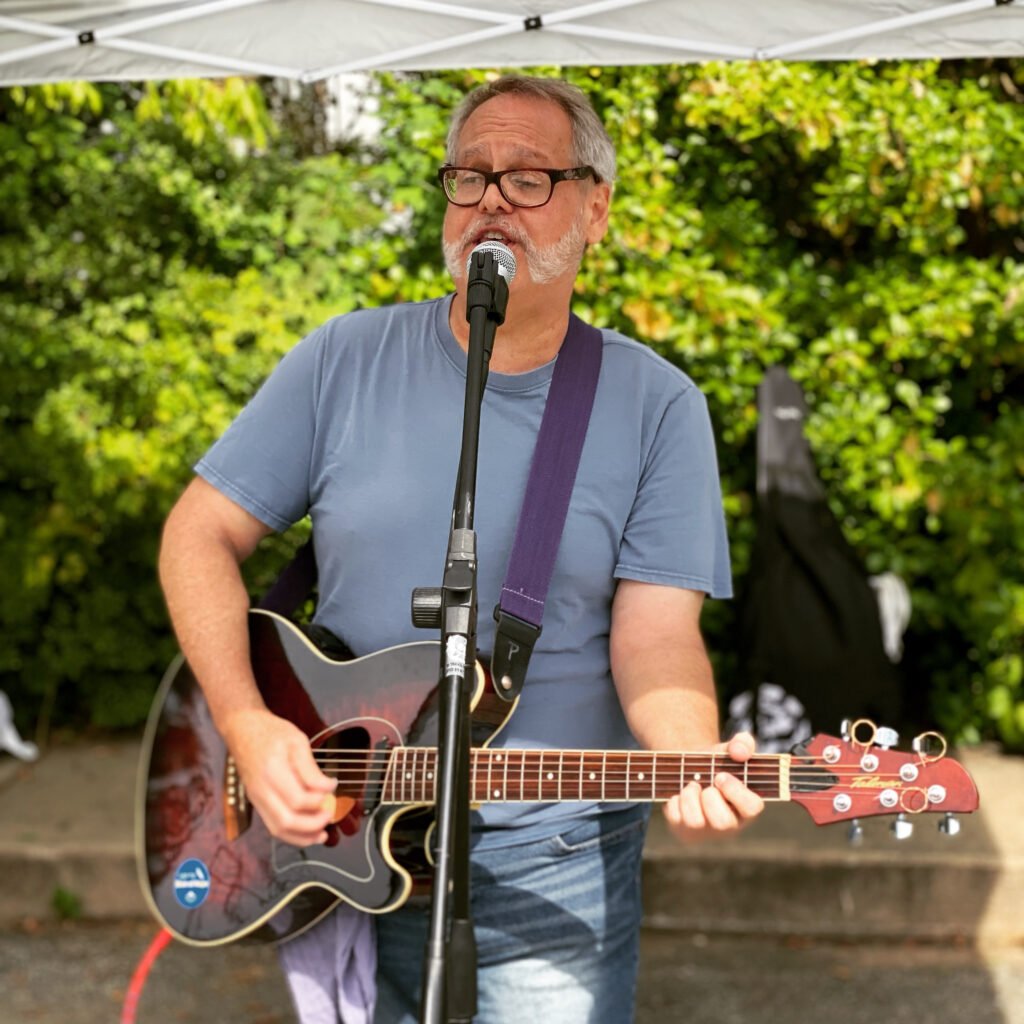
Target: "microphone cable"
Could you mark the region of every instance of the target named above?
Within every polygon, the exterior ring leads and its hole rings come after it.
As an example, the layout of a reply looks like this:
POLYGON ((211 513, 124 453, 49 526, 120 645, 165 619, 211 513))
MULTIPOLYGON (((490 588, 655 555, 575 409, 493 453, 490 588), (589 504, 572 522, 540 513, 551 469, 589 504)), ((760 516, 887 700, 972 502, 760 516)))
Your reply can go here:
POLYGON ((132 975, 125 997, 120 1018, 120 1024, 135 1024, 137 1007, 146 981, 152 967, 159 956, 172 940, 172 934, 167 928, 161 928, 141 957, 132 975))

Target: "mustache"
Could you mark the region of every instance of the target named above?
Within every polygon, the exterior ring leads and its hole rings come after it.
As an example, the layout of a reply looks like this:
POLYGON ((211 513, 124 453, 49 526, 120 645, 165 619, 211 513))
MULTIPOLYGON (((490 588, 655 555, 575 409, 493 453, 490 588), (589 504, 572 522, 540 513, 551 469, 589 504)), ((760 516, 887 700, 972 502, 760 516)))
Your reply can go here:
POLYGON ((501 232, 507 240, 529 247, 530 241, 524 231, 514 224, 510 222, 498 219, 494 219, 478 223, 466 229, 463 233, 453 244, 457 249, 461 249, 475 241, 479 235, 490 231, 501 232))

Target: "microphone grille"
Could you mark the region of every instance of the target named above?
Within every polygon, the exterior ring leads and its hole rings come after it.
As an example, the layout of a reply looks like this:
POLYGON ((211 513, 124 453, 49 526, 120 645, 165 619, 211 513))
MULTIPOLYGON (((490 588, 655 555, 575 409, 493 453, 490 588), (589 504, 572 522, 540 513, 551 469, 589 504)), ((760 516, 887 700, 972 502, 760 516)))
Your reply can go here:
POLYGON ((468 277, 473 258, 476 253, 489 252, 498 264, 498 271, 510 285, 517 272, 517 262, 511 250, 504 244, 495 240, 486 240, 474 247, 467 260, 466 272, 468 277))

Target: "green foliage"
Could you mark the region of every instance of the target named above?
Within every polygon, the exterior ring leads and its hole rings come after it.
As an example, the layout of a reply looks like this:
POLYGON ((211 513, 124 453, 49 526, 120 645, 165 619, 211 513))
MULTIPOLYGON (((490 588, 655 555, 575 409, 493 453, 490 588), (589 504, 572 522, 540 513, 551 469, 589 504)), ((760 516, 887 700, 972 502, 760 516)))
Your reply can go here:
POLYGON ((55 915, 61 920, 70 921, 81 919, 82 914, 82 902, 80 897, 73 892, 58 886, 54 890, 51 897, 51 906, 55 915))
MULTIPOLYGON (((68 87, 0 94, 0 176, 5 191, 0 248, 0 411, 5 449, 0 470, 0 613, 6 638, 0 653, 0 686, 43 735, 50 722, 126 727, 143 719, 155 683, 174 650, 153 570, 161 521, 190 475, 190 465, 222 430, 297 337, 329 316, 367 301, 360 289, 373 233, 384 215, 373 201, 373 174, 332 154, 296 165, 288 151, 255 152, 273 133, 258 119, 262 94, 252 85, 175 84, 139 95, 119 87, 68 87)), ((255 587, 265 583, 269 565, 292 545, 278 543, 253 568, 255 587)))
MULTIPOLYGON (((896 571, 912 588, 914 611, 903 667, 916 720, 934 721, 960 739, 996 735, 1012 746, 1024 748, 1023 617, 1024 463, 1020 449, 1024 355, 1024 246, 1020 213, 1024 192, 1018 145, 1024 131, 1024 64, 1010 62, 934 63, 733 64, 670 68, 572 69, 565 73, 590 95, 618 147, 619 170, 609 239, 588 254, 577 290, 577 310, 647 342, 690 373, 709 397, 717 429, 735 569, 741 586, 753 537, 756 389, 767 366, 783 362, 805 389, 812 411, 808 432, 833 509, 871 572, 896 571)), ((382 159, 405 184, 427 183, 441 156, 444 119, 465 88, 490 74, 461 72, 427 79, 386 79, 381 89, 387 133, 382 159)), ((434 203, 410 199, 418 248, 404 250, 404 288, 434 286, 439 217, 434 203)), ((729 652, 735 614, 731 606, 712 605, 709 630, 723 680, 736 668, 729 652)))
MULTIPOLYGON (((737 577, 741 586, 753 538, 756 389, 767 367, 781 361, 804 387, 812 410, 807 429, 834 511, 871 572, 894 570, 910 584, 915 607, 903 667, 918 716, 965 740, 994 737, 1024 749, 1024 529, 1022 367, 1024 363, 1023 174, 1018 141, 1024 134, 1024 62, 729 64, 661 68, 573 69, 565 73, 590 95, 617 144, 620 170, 609 237, 588 253, 577 289, 577 311, 647 342, 690 373, 708 396, 714 417, 737 577)), ((326 317, 360 305, 425 298, 449 287, 439 254, 443 198, 434 183, 449 112, 467 88, 493 72, 381 76, 373 82, 386 130, 372 146, 323 155, 323 135, 296 122, 315 94, 286 109, 279 93, 244 83, 171 83, 158 87, 72 85, 0 92, 0 548, 1 688, 11 694, 24 726, 36 719, 115 726, 137 723, 172 647, 153 573, 160 523, 195 460, 299 335, 326 317)), ((714 602, 708 627, 724 681, 732 671, 733 607, 714 602)), ((255 588, 292 544, 286 537, 252 568, 255 588)))

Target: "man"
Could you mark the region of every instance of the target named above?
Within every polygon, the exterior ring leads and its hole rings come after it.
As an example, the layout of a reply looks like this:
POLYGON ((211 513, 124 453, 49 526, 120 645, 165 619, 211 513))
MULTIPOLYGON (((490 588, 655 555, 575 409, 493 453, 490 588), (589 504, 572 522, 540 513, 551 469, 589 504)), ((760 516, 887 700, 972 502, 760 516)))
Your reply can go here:
MULTIPOLYGON (((332 782, 315 766, 305 734, 264 707, 247 661, 247 596, 238 567, 263 537, 311 513, 321 575, 317 621, 342 637, 358 655, 418 638, 407 613, 411 587, 439 582, 450 517, 468 342, 465 265, 469 252, 486 237, 505 242, 518 260, 505 323, 497 332, 483 408, 476 514, 481 610, 496 604, 552 369, 566 331, 575 277, 586 246, 601 242, 607 228, 615 166, 612 145, 582 92, 559 81, 509 76, 472 92, 455 114, 449 138, 443 251, 457 290, 451 298, 337 317, 296 346, 232 427, 197 466, 198 474, 168 518, 160 564, 168 605, 181 642, 256 807, 274 836, 300 846, 324 840, 332 782)), ((729 596, 728 558, 711 431, 703 398, 690 380, 647 348, 605 331, 602 373, 538 642, 518 709, 495 742, 511 747, 720 749, 739 762, 754 751, 749 736, 720 745, 714 687, 698 624, 704 595, 729 596)), ((641 806, 567 804, 486 806, 477 817, 473 841, 473 909, 479 945, 479 1019, 489 1024, 543 1014, 561 1024, 630 1021, 638 951, 640 857, 646 816, 641 806)), ((379 918, 378 1022, 415 1020, 426 913, 404 908, 379 918)), ((761 799, 725 773, 703 785, 692 783, 664 807, 669 824, 680 833, 732 829, 761 812, 761 799)), ((494 634, 489 614, 480 614, 479 647, 485 652, 494 634)))

